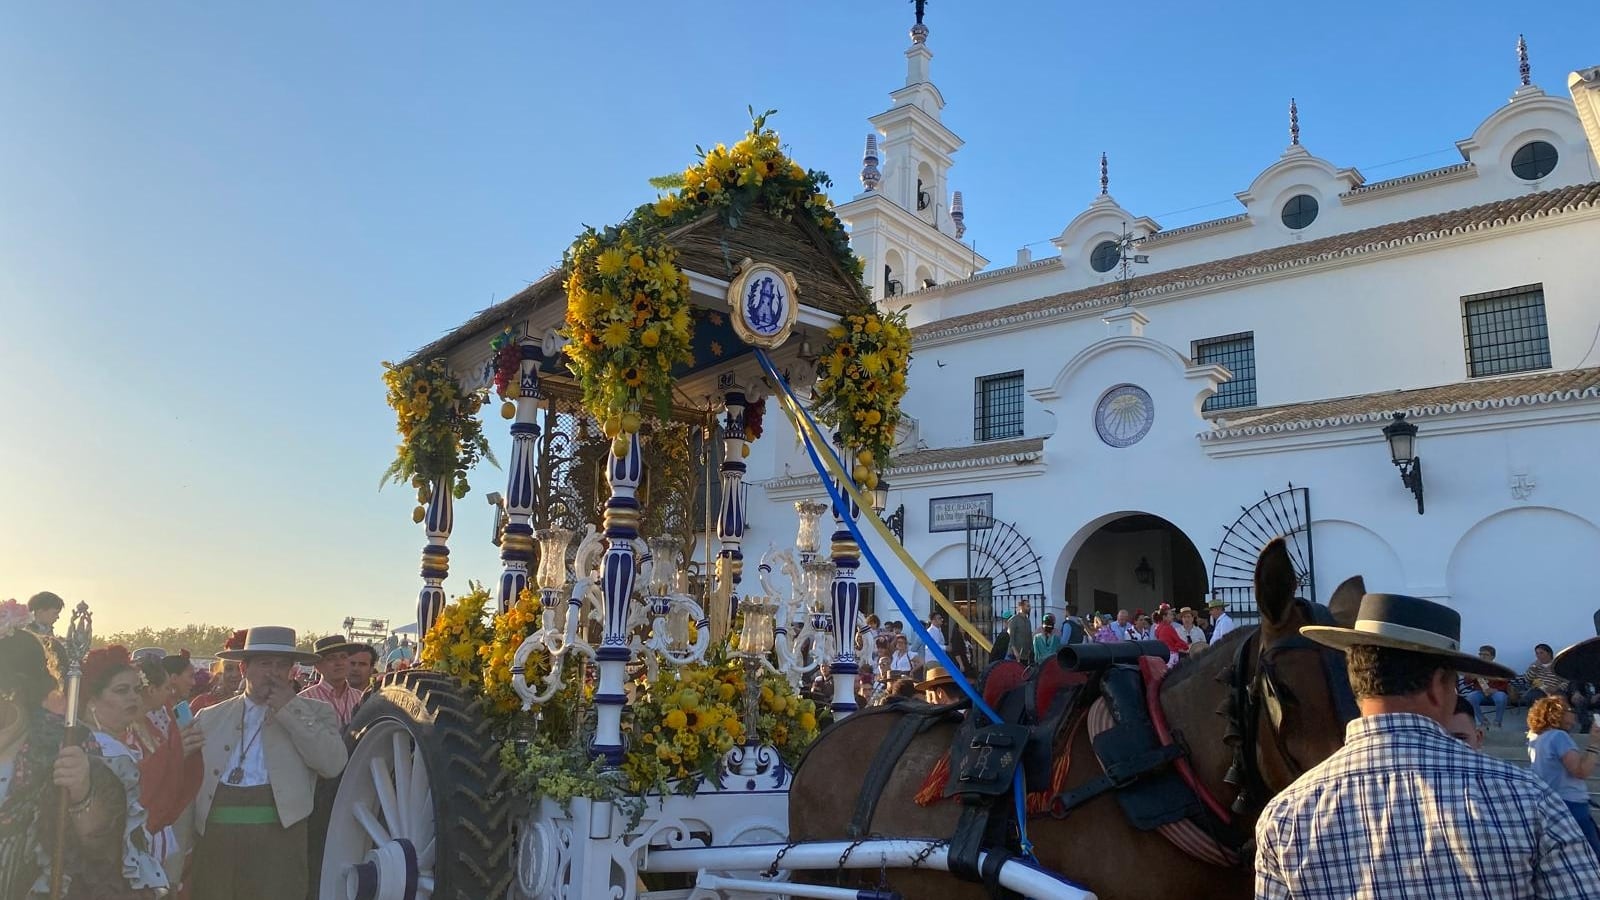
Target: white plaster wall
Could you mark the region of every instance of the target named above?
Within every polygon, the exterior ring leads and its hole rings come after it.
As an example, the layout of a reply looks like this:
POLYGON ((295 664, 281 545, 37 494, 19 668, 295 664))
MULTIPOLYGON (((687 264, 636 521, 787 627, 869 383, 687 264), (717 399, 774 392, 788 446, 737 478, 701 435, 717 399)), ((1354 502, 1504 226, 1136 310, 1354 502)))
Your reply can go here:
MULTIPOLYGON (((1254 331, 1258 406, 1452 383, 1466 379, 1460 297, 1532 283, 1543 283, 1553 365, 1557 369, 1591 365, 1600 360, 1594 340, 1600 325, 1600 277, 1595 274, 1592 248, 1600 244, 1600 215, 1587 215, 1556 224, 1374 261, 1361 261, 1139 306, 1151 320, 1145 333, 1188 355, 1193 340, 1245 331, 1254 331)), ((971 395, 975 377, 1022 368, 1031 389, 1052 377, 1065 360, 1105 335, 1104 309, 1004 332, 984 332, 966 338, 919 343, 914 349, 909 392, 903 407, 922 421, 923 437, 935 448, 972 443, 972 416, 948 414, 951 407, 971 395)), ((1050 434, 1056 426, 1043 411, 1030 405, 1025 426, 1026 435, 1050 434)))
MULTIPOLYGON (((1424 460, 1427 513, 1420 516, 1391 463, 1377 424, 1355 426, 1330 435, 1328 445, 1305 449, 1264 446, 1254 455, 1214 457, 1194 436, 1204 425, 1193 410, 1194 382, 1154 351, 1124 347, 1091 359, 1043 410, 1055 415, 1059 424, 1045 446, 1044 465, 951 474, 938 484, 931 475, 900 480, 889 505, 906 504, 906 549, 937 578, 959 578, 965 569, 959 534, 928 534, 926 511, 930 497, 992 492, 996 517, 1013 523, 1039 553, 1052 606, 1061 604, 1069 565, 1101 524, 1134 511, 1169 520, 1193 542, 1210 568, 1213 549, 1242 507, 1291 483, 1310 489, 1318 599, 1325 600, 1344 577, 1363 573, 1369 589, 1411 593, 1459 606, 1465 618, 1464 643, 1496 643, 1505 662, 1522 667, 1539 639, 1559 647, 1592 633, 1592 613, 1600 604, 1600 531, 1600 481, 1593 477, 1592 449, 1600 440, 1600 403, 1419 419, 1418 453, 1424 460), (1115 449, 1101 443, 1092 430, 1091 408, 1104 388, 1123 381, 1141 384, 1153 397, 1157 417, 1149 436, 1131 448, 1115 449), (1510 481, 1521 472, 1536 483, 1527 500, 1514 499, 1510 481), (1531 516, 1507 511, 1547 508, 1556 511, 1531 516)), ((794 523, 790 497, 775 501, 758 487, 752 490, 752 535, 745 546, 792 543, 794 523)), ((927 592, 913 585, 906 590, 919 615, 927 614, 927 592)), ((968 421, 966 390, 950 406, 949 415, 968 421)), ((889 575, 905 588, 911 580, 892 564, 889 575)), ((1080 586, 1091 589, 1080 564, 1080 586)))
MULTIPOLYGON (((1293 156, 1271 160, 1248 188, 1249 201, 1217 218, 1246 213, 1249 223, 1243 227, 1227 226, 1159 239, 1140 249, 1150 261, 1135 268, 1135 274, 1150 274, 1467 207, 1554 188, 1600 180, 1600 170, 1571 100, 1559 95, 1529 95, 1496 108, 1461 141, 1464 159, 1473 163, 1470 174, 1423 180, 1344 198, 1350 183, 1336 176, 1340 162, 1293 156), (1544 140, 1556 147, 1560 156, 1555 170, 1539 181, 1525 182, 1511 174, 1511 154, 1530 140, 1544 140), (1318 198, 1319 215, 1309 227, 1295 232, 1281 224, 1282 203, 1299 192, 1318 198)), ((1095 216, 1093 203, 1083 212, 1062 217, 1072 223, 1057 240, 1063 268, 1035 276, 1027 285, 1004 291, 983 283, 955 286, 919 300, 918 323, 1116 281, 1120 271, 1096 273, 1089 264, 1089 255, 1100 241, 1116 235, 1125 221, 1136 235, 1143 234, 1138 211, 1114 206, 1095 216)), ((1395 177, 1387 173, 1369 183, 1395 177)), ((1177 231, 1168 222, 1166 232, 1177 231)))

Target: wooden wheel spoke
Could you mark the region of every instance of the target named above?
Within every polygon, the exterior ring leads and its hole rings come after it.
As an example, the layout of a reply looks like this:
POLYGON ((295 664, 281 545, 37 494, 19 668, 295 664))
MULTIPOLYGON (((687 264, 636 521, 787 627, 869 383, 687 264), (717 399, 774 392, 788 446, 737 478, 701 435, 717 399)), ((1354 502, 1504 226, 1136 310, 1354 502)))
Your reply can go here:
POLYGON ((389 842, 390 836, 374 814, 369 804, 363 802, 352 805, 352 811, 356 819, 372 842, 374 847, 383 845, 389 842))
POLYGON ((399 824, 402 820, 397 808, 399 806, 395 793, 390 772, 381 758, 373 758, 370 763, 370 771, 379 802, 389 833, 396 836, 400 834, 399 824))

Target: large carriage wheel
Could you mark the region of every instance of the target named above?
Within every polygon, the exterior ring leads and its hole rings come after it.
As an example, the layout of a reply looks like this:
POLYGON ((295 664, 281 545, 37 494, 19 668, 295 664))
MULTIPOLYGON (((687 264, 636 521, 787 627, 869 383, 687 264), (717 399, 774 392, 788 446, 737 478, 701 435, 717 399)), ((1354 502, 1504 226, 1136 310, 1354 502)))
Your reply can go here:
POLYGON ((320 876, 320 900, 494 900, 505 897, 511 880, 512 831, 499 761, 499 750, 478 700, 470 697, 454 679, 421 669, 387 675, 378 690, 363 702, 347 732, 353 748, 333 801, 320 876))

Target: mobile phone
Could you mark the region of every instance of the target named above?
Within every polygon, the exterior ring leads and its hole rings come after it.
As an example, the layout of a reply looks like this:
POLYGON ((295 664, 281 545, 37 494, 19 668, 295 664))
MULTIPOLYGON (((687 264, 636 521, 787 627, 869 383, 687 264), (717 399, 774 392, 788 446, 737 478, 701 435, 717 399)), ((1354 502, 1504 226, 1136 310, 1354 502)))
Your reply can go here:
POLYGON ((178 724, 180 728, 187 728, 193 721, 194 717, 190 707, 190 702, 186 700, 179 703, 175 708, 175 712, 178 724))

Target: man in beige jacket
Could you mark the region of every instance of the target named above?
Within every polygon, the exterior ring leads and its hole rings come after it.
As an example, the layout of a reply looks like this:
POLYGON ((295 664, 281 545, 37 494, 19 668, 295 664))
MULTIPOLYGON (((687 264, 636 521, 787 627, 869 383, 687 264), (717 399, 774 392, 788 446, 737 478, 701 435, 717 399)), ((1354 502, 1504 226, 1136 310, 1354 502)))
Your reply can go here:
POLYGON ((316 655, 298 652, 293 629, 267 626, 249 629, 243 649, 218 652, 218 658, 241 661, 244 689, 240 695, 201 710, 195 722, 205 736, 204 777, 194 808, 198 842, 195 846, 191 896, 198 900, 280 900, 306 897, 308 880, 306 820, 312 811, 317 777, 336 778, 348 760, 335 712, 328 704, 296 695, 292 674, 296 662, 316 662, 316 655))

